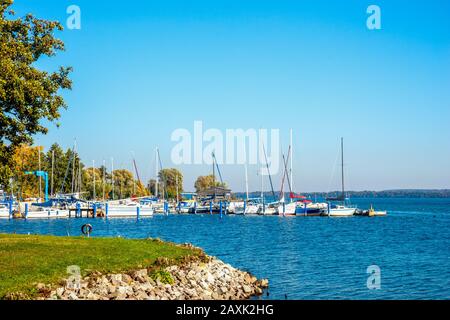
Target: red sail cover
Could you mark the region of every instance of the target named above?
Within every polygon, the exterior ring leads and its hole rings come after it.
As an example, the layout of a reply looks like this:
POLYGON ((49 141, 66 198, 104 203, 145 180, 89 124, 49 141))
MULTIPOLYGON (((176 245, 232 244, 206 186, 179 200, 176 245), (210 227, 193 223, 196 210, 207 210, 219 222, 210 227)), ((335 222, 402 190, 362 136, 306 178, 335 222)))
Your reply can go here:
POLYGON ((295 195, 295 194, 291 192, 290 194, 290 198, 293 199, 306 199, 306 197, 301 195, 295 195))

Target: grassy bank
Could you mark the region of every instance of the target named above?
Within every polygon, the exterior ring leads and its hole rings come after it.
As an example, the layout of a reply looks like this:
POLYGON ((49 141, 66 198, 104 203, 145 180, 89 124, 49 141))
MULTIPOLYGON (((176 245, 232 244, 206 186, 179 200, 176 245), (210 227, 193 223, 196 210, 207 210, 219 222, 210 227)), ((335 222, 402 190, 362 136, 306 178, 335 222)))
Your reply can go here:
POLYGON ((79 266, 83 276, 92 271, 99 271, 103 273, 124 272, 152 266, 160 257, 174 261, 181 261, 190 255, 199 255, 201 251, 154 240, 133 240, 118 238, 96 238, 64 237, 25 235, 6 235, 0 234, 0 299, 5 297, 9 293, 20 292, 32 297, 36 292, 36 283, 55 284, 67 277, 67 267, 73 265, 79 266))

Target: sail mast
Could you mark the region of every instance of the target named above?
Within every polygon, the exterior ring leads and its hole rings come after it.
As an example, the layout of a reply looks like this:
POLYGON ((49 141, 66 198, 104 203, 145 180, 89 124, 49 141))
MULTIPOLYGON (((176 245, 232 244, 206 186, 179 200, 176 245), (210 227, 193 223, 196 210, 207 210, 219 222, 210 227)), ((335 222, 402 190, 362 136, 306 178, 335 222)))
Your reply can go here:
POLYGON ((52 150, 52 156, 51 173, 51 195, 54 196, 54 187, 53 189, 54 183, 54 150, 52 150))
POLYGON ((96 196, 95 180, 95 161, 94 159, 92 163, 93 163, 92 171, 93 175, 93 199, 95 202, 96 196))
POLYGON ((112 156, 111 161, 111 176, 112 192, 112 199, 113 201, 115 197, 114 196, 114 184, 115 186, 114 177, 114 159, 112 156))
POLYGON ((293 191, 293 131, 294 130, 290 129, 290 165, 290 189, 292 193, 293 191))
POLYGON ((342 190, 342 195, 343 199, 345 199, 345 195, 344 180, 344 140, 342 136, 341 141, 341 172, 342 190))
POLYGON ((275 200, 276 196, 274 191, 273 184, 272 180, 269 166, 266 152, 264 142, 263 145, 262 144, 265 159, 267 171, 267 173, 269 176, 269 180, 271 188, 272 195, 275 200))
POLYGON ((103 161, 103 170, 102 168, 103 172, 102 181, 103 186, 102 190, 103 196, 102 194, 103 198, 103 201, 105 201, 105 192, 106 176, 106 163, 104 159, 103 161))
MULTIPOLYGON (((41 171, 41 148, 39 145, 38 150, 38 170, 41 171)), ((41 202, 41 198, 42 188, 42 178, 43 177, 39 176, 39 202, 41 202)))
POLYGON ((158 153, 158 148, 156 148, 155 155, 155 173, 156 177, 155 188, 155 197, 158 198, 158 193, 159 175, 158 164, 159 160, 158 153))
POLYGON ((245 164, 245 175, 246 191, 246 199, 248 202, 249 198, 249 192, 248 179, 248 175, 247 164, 245 164))

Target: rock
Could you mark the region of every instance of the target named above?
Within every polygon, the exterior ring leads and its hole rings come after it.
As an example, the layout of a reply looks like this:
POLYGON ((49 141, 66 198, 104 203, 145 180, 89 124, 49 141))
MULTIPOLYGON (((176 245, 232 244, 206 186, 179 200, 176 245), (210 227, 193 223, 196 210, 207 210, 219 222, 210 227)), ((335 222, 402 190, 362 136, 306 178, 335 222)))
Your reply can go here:
POLYGON ((68 296, 69 300, 79 300, 78 296, 73 292, 70 292, 68 296))
POLYGON ((136 299, 139 300, 148 300, 149 298, 149 297, 146 292, 142 291, 139 291, 135 296, 136 299))
POLYGON ((162 283, 160 279, 154 280, 150 278, 147 269, 141 269, 125 274, 117 274, 103 275, 99 273, 93 272, 81 282, 79 291, 61 286, 51 292, 51 288, 42 283, 36 285, 43 299, 57 299, 76 300, 80 299, 95 300, 107 300, 111 299, 120 300, 130 299, 137 300, 193 300, 246 299, 254 295, 261 295, 264 287, 268 287, 268 279, 260 280, 248 273, 234 268, 215 258, 205 257, 200 261, 193 258, 186 259, 182 266, 173 265, 165 268, 165 271, 170 272, 174 281, 172 285, 162 283))
POLYGON ((65 290, 64 287, 61 287, 57 288, 55 293, 58 298, 61 298, 63 295, 65 290))
POLYGON ((224 294, 228 292, 228 289, 224 286, 220 287, 219 289, 222 295, 223 294, 224 294))
POLYGON ((247 285, 243 285, 243 291, 248 294, 250 294, 252 291, 251 287, 247 285))
POLYGON ((214 283, 215 281, 215 280, 214 276, 210 273, 208 272, 206 275, 206 281, 210 283, 214 283))
POLYGON ((36 286, 37 290, 41 291, 42 290, 46 288, 46 285, 42 283, 38 283, 36 286))
POLYGON ((269 285, 269 281, 266 279, 262 279, 260 282, 260 286, 264 288, 267 288, 269 285))
POLYGON ((122 281, 122 275, 120 274, 113 274, 115 275, 110 275, 108 278, 109 282, 114 285, 120 285, 122 281))
POLYGON ((133 279, 127 274, 122 274, 122 282, 124 282, 128 284, 132 283, 133 279))

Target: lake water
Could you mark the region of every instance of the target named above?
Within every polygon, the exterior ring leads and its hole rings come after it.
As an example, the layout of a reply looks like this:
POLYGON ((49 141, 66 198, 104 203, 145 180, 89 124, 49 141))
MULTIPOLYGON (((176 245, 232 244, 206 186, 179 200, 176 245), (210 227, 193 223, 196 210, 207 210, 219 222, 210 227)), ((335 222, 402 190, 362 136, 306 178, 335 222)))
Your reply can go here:
POLYGON ((450 199, 353 199, 353 203, 366 210, 372 203, 377 210, 388 210, 388 216, 371 218, 365 217, 337 218, 313 217, 296 217, 224 216, 221 220, 218 215, 180 215, 156 216, 138 221, 131 219, 111 219, 107 221, 100 219, 40 220, 31 221, 17 220, 0 220, 0 233, 30 233, 60 235, 80 235, 80 226, 88 222, 94 226, 93 236, 119 236, 133 238, 158 237, 162 239, 181 243, 190 242, 205 249, 208 254, 216 256, 238 268, 249 271, 259 277, 270 279, 269 299, 355 299, 450 299, 450 199), (381 289, 369 290, 367 286, 367 268, 372 265, 380 266, 381 274, 381 289))

